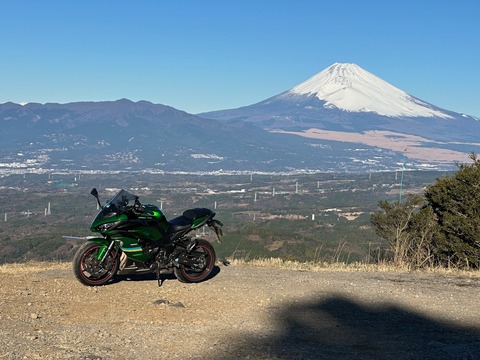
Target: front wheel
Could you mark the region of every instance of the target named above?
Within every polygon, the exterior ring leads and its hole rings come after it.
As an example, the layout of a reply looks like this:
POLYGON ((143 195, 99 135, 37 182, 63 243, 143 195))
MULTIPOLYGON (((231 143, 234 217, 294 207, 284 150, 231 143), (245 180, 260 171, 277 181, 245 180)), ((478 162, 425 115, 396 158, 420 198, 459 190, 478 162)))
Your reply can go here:
POLYGON ((174 267, 174 273, 179 281, 187 283, 197 283, 206 279, 213 271, 216 259, 215 251, 212 245, 207 241, 203 239, 198 239, 195 247, 187 256, 196 262, 195 266, 187 267, 186 265, 182 265, 178 268, 174 267))
POLYGON ((73 271, 77 279, 83 284, 89 286, 98 286, 103 285, 109 281, 117 272, 119 263, 113 251, 110 251, 103 263, 104 264, 100 264, 100 260, 98 260, 98 255, 101 250, 104 249, 104 245, 100 245, 92 242, 87 242, 80 247, 75 254, 73 260, 73 271))

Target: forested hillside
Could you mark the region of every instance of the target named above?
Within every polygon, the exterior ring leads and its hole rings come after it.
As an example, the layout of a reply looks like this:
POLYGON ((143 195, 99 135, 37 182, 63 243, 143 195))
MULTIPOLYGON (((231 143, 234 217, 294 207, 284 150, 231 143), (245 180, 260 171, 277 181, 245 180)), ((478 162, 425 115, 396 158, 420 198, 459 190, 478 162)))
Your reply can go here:
MULTIPOLYGON (((91 188, 96 186, 104 202, 119 189, 124 188, 136 193, 144 203, 153 203, 163 208, 166 217, 170 219, 193 207, 208 207, 217 212, 217 217, 224 222, 224 242, 214 244, 220 257, 230 256, 243 258, 276 257, 312 261, 345 261, 367 260, 378 255, 386 245, 375 233, 370 223, 370 214, 375 211, 380 200, 394 200, 399 198, 400 193, 421 193, 426 186, 446 173, 430 172, 405 172, 402 179, 402 173, 342 174, 288 175, 162 175, 132 173, 92 174, 69 173, 11 175, 0 178, 0 210, 2 226, 0 230, 0 262, 14 262, 32 259, 43 260, 70 260, 78 242, 65 239, 64 236, 82 237, 90 235, 89 226, 97 211, 95 199, 90 195, 91 188)), ((215 242, 215 237, 206 229, 198 234, 215 242)))

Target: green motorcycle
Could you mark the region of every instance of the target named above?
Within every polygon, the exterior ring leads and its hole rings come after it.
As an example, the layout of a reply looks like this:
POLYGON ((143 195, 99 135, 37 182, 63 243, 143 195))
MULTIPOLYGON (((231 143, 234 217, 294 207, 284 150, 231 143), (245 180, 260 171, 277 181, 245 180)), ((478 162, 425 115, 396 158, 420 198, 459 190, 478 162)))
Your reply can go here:
POLYGON ((76 277, 83 285, 96 286, 105 284, 117 275, 129 274, 156 273, 159 286, 161 285, 160 275, 173 273, 179 281, 189 283, 201 282, 210 276, 214 267, 216 256, 214 248, 207 240, 189 236, 190 232, 207 225, 214 231, 219 239, 222 234, 222 223, 214 218, 215 213, 205 208, 195 208, 184 211, 183 215, 168 221, 162 212, 157 206, 149 204, 141 204, 138 197, 122 189, 102 207, 98 192, 94 187, 91 192, 101 209, 91 224, 90 230, 101 235, 97 237, 87 237, 87 242, 80 246, 73 258, 73 270, 76 277))

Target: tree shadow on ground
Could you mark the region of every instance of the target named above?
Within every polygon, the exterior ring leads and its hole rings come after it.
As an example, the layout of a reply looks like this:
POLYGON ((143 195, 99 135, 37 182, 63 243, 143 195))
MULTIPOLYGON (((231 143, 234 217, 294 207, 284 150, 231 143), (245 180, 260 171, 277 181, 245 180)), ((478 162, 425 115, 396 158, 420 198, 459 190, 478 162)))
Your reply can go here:
POLYGON ((253 334, 239 338, 228 352, 211 358, 224 359, 243 358, 266 359, 430 359, 445 359, 480 360, 480 327, 466 327, 429 318, 412 311, 393 306, 387 306, 379 303, 368 305, 355 302, 343 296, 334 296, 325 300, 296 303, 285 308, 270 308, 271 315, 274 319, 274 325, 270 335, 263 337, 253 334))

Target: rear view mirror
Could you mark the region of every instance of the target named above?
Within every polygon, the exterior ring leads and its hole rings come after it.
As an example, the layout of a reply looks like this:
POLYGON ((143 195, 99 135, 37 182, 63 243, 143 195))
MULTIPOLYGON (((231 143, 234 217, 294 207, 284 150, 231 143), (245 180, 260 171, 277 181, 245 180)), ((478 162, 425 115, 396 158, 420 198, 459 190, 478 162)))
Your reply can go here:
POLYGON ((99 207, 103 209, 103 207, 100 202, 99 197, 99 196, 98 192, 96 188, 93 188, 91 191, 91 195, 93 195, 96 199, 99 207))

